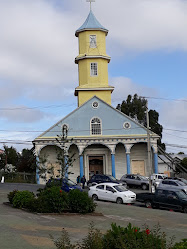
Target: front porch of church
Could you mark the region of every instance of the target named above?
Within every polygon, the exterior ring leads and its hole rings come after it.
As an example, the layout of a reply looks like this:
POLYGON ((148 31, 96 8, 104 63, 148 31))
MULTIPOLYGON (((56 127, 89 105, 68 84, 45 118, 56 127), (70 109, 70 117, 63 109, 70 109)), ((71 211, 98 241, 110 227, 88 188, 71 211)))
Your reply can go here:
MULTIPOLYGON (((152 158, 152 165, 148 165, 147 141, 147 137, 137 138, 122 138, 93 139, 74 139, 72 143, 67 144, 67 150, 66 154, 73 155, 74 153, 75 162, 73 163, 73 167, 70 167, 69 170, 72 174, 68 175, 70 179, 76 182, 76 179, 79 174, 82 177, 84 174, 87 180, 94 174, 107 174, 112 175, 118 179, 120 179, 124 174, 128 173, 139 174, 143 175, 148 176, 152 173, 158 173, 157 138, 151 138, 152 158)), ((59 167, 57 160, 57 153, 60 148, 55 141, 38 141, 35 145, 35 151, 38 158, 43 155, 47 155, 46 168, 51 166, 52 164, 55 169, 54 172, 57 174, 59 167)), ((37 183, 43 184, 46 182, 37 174, 37 183)), ((47 175, 47 179, 49 179, 51 175, 47 175)))

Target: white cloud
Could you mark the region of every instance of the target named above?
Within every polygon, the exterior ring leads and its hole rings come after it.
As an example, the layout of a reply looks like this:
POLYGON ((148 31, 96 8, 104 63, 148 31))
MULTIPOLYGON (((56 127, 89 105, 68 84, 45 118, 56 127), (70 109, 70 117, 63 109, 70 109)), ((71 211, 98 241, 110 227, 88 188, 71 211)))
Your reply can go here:
POLYGON ((187 19, 187 2, 182 0, 140 0, 129 1, 127 0, 119 1, 121 0, 112 1, 102 0, 98 9, 97 7, 98 16, 111 32, 109 34, 110 43, 117 51, 117 48, 122 55, 130 49, 136 52, 143 52, 162 49, 170 51, 181 50, 187 51, 187 33, 186 29, 187 19), (107 13, 103 16, 102 14, 103 8, 107 3, 107 13))
POLYGON ((26 106, 22 106, 16 107, 14 105, 13 110, 9 109, 10 110, 0 110, 1 119, 6 120, 7 122, 11 122, 28 123, 34 123, 34 122, 42 120, 46 115, 45 113, 39 110, 29 109, 28 110, 26 106), (19 109, 14 109, 17 108, 19 109))
POLYGON ((153 96, 153 97, 158 95, 158 90, 154 88, 144 86, 134 82, 131 79, 123 77, 117 77, 109 79, 110 84, 115 87, 114 91, 112 95, 112 101, 114 105, 116 105, 120 103, 124 100, 126 100, 126 99, 129 94, 134 95, 134 94, 138 94, 138 96, 153 96))

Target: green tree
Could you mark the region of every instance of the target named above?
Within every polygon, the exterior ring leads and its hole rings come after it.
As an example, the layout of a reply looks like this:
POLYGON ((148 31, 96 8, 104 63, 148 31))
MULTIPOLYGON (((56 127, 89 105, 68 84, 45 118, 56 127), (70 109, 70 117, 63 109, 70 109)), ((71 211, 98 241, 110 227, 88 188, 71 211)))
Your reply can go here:
POLYGON ((187 157, 185 157, 181 162, 182 166, 186 168, 187 170, 187 157))
POLYGON ((8 164, 12 164, 13 166, 17 166, 19 159, 20 155, 15 148, 11 146, 9 149, 9 147, 5 145, 4 148, 5 153, 6 157, 6 163, 8 164))
POLYGON ((178 152, 178 155, 182 155, 186 153, 183 152, 178 152))
MULTIPOLYGON (((119 104, 118 104, 116 108, 127 115, 134 119, 135 119, 140 123, 146 127, 147 126, 146 117, 147 101, 145 98, 141 97, 139 97, 136 93, 134 96, 130 95, 128 95, 127 99, 121 102, 123 103, 119 104)), ((165 144, 163 143, 161 143, 163 127, 159 123, 159 113, 155 110, 149 110, 149 116, 150 126, 152 131, 160 136, 160 138, 158 141, 158 145, 160 145, 165 151, 165 144)))
POLYGON ((23 149, 19 159, 18 165, 17 166, 17 170, 20 172, 25 172, 23 171, 30 173, 35 172, 36 170, 36 158, 34 154, 32 148, 31 150, 29 149, 23 149))
POLYGON ((1 154, 0 152, 0 170, 4 169, 6 164, 6 155, 3 151, 1 154))

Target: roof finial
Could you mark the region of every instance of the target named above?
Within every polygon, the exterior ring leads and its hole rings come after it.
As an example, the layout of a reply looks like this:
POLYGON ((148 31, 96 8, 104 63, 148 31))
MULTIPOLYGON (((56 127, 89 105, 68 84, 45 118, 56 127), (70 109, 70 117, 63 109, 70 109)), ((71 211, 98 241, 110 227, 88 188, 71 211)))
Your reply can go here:
POLYGON ((85 1, 90 2, 90 12, 91 10, 91 3, 96 1, 94 0, 87 0, 85 1))

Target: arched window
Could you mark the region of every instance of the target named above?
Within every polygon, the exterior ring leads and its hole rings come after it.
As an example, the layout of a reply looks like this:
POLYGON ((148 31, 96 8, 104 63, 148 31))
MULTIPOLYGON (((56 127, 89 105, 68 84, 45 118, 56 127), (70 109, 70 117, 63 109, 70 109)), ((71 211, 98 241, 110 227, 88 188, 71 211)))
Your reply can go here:
POLYGON ((101 135, 101 120, 98 118, 93 118, 91 121, 91 135, 101 135))

